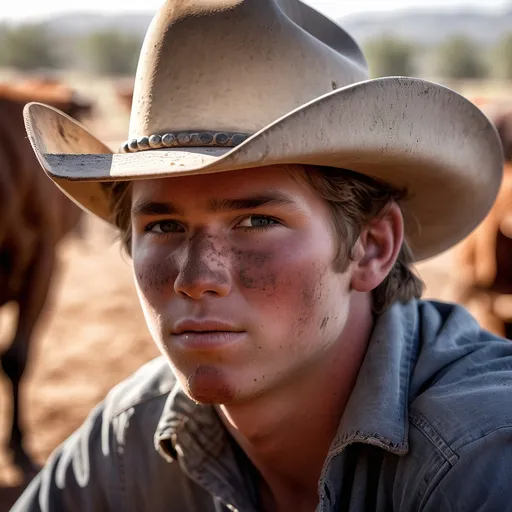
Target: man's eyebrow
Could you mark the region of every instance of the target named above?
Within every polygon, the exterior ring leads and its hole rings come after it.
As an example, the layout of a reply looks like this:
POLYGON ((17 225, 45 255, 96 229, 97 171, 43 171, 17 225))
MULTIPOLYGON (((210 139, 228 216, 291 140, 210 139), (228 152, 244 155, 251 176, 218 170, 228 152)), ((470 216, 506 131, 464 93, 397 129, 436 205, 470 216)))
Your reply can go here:
POLYGON ((276 192, 270 192, 238 198, 215 199, 211 200, 209 206, 211 211, 216 212, 222 212, 243 210, 247 210, 267 206, 291 206, 298 207, 298 203, 293 196, 284 193, 275 191, 276 192))
MULTIPOLYGON (((298 204, 293 196, 280 192, 270 192, 239 198, 235 198, 213 199, 209 201, 209 211, 217 213, 231 211, 248 210, 268 206, 285 206, 299 208, 298 204)), ((131 211, 134 217, 143 216, 184 215, 184 211, 173 203, 169 202, 163 202, 141 199, 133 204, 131 211)))
POLYGON ((169 202, 162 202, 147 200, 139 200, 134 203, 132 207, 131 212, 134 217, 143 216, 175 215, 183 215, 183 211, 179 208, 173 204, 169 202))

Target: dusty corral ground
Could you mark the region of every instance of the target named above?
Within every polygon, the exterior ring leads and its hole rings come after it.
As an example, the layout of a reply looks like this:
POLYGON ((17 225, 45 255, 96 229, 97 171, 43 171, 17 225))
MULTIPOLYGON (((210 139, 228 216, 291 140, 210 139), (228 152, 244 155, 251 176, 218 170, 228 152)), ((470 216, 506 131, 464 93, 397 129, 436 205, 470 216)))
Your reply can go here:
MULTIPOLYGON (((112 230, 100 221, 88 218, 85 240, 69 239, 60 246, 60 270, 55 278, 52 301, 37 330, 31 351, 30 364, 23 390, 24 398, 23 415, 27 438, 27 447, 36 460, 42 464, 54 448, 79 426, 92 407, 101 400, 110 388, 136 370, 139 366, 157 355, 157 351, 152 343, 139 307, 132 280, 129 260, 123 254, 112 230)), ((69 81, 94 98, 98 103, 95 119, 88 125, 114 148, 126 136, 127 116, 117 103, 110 80, 106 79, 85 82, 82 77, 71 76, 69 81)), ((10 465, 8 453, 4 449, 10 417, 10 398, 8 384, 4 376, 0 374, 0 511, 9 509, 8 505, 20 491, 19 476, 10 465)), ((428 286, 426 296, 444 298, 450 277, 450 252, 417 267, 428 286)), ((8 341, 10 311, 4 311, 0 316, 0 347, 8 341)))

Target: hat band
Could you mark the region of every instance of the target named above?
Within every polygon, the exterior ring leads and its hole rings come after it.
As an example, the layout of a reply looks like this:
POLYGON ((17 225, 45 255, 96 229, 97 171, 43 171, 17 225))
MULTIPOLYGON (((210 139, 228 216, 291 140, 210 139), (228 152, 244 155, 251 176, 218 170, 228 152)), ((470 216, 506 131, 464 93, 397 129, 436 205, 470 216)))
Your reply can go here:
POLYGON ((175 132, 176 133, 155 134, 151 135, 129 140, 122 145, 120 152, 125 153, 133 153, 147 150, 184 147, 236 147, 247 139, 251 135, 246 133, 232 132, 202 131, 201 132, 191 131, 175 132))

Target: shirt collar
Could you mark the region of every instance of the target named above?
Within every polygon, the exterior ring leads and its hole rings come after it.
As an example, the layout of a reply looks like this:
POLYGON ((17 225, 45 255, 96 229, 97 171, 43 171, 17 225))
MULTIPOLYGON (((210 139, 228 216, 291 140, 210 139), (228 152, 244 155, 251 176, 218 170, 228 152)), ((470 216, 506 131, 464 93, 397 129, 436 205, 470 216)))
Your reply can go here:
POLYGON ((223 426, 212 406, 205 406, 192 401, 185 393, 177 382, 168 397, 155 432, 154 441, 156 450, 169 462, 177 459, 184 451, 193 456, 205 451, 215 457, 220 452, 225 431, 223 426))
POLYGON ((374 445, 397 455, 405 455, 408 450, 408 425, 409 385, 417 354, 418 302, 414 300, 405 304, 396 303, 378 318, 374 327, 368 348, 357 378, 356 383, 343 414, 337 434, 331 445, 330 455, 334 456, 350 444, 357 442, 374 445))

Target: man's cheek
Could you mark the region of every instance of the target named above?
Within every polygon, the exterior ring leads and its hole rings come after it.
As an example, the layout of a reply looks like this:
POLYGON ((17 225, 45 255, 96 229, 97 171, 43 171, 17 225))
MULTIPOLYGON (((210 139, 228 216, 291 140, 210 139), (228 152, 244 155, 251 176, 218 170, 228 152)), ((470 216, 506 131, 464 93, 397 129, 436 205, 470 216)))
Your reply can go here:
POLYGON ((136 282, 141 293, 148 298, 162 294, 167 289, 175 283, 178 272, 173 256, 166 255, 161 257, 134 258, 134 270, 136 282))
POLYGON ((241 289, 244 294, 254 295, 259 295, 270 299, 275 295, 278 278, 279 268, 279 264, 275 259, 271 252, 263 252, 234 250, 234 259, 236 263, 239 284, 241 289))
POLYGON ((239 251, 237 255, 239 284, 243 294, 253 303, 258 303, 260 308, 273 310, 276 316, 286 317, 286 321, 301 324, 308 323, 315 315, 315 311, 322 300, 322 292, 323 282, 328 269, 328 263, 317 262, 311 255, 306 256, 298 250, 292 253, 281 252, 281 254, 256 252, 244 253, 239 251))

